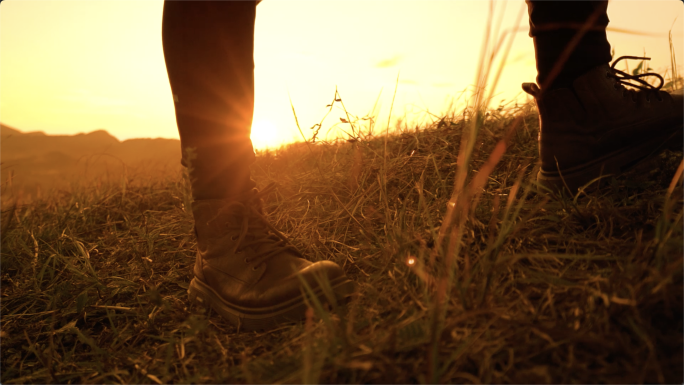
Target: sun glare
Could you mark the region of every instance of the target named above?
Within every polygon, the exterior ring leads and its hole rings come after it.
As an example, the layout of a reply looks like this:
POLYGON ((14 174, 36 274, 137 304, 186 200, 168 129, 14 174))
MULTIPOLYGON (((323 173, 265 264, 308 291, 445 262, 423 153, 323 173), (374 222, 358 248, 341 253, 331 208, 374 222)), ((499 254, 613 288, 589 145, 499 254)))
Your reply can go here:
POLYGON ((280 146, 283 142, 282 133, 278 129, 275 124, 267 120, 255 120, 252 125, 251 134, 251 139, 255 149, 264 149, 268 147, 272 148, 280 146))

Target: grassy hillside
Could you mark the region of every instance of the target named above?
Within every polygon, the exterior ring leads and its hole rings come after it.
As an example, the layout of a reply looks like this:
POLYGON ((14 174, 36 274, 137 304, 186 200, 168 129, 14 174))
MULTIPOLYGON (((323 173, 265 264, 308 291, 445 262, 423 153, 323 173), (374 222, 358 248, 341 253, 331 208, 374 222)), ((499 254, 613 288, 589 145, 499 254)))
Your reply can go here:
POLYGON ((428 127, 406 128, 389 137, 357 134, 350 142, 302 144, 259 154, 253 171, 260 188, 275 181, 279 187, 264 202, 270 219, 312 260, 332 259, 358 283, 359 293, 347 307, 330 312, 317 308, 304 323, 265 332, 241 332, 210 311, 188 304, 186 293, 195 256, 188 188, 180 174, 129 175, 126 183, 89 185, 42 197, 29 205, 13 207, 8 199, 2 201, 2 383, 239 383, 316 382, 351 383, 480 382, 511 383, 682 382, 682 290, 682 221, 681 154, 666 152, 624 176, 604 178, 594 189, 572 197, 536 190, 538 116, 530 105, 505 110, 492 110, 485 116, 468 113, 446 117, 428 127), (468 133, 473 115, 481 125, 469 163, 458 162, 463 132, 468 133), (460 197, 452 197, 457 174, 466 176, 460 197))
POLYGON ((178 155, 180 144, 178 140, 166 139, 132 139, 121 142, 104 130, 97 130, 86 134, 66 135, 47 135, 42 132, 23 132, 0 123, 1 137, 1 162, 2 186, 1 190, 3 197, 9 194, 20 195, 27 199, 42 195, 43 191, 58 189, 69 189, 72 184, 96 180, 103 182, 119 181, 126 173, 143 171, 154 172, 163 169, 167 172, 181 170, 178 155))

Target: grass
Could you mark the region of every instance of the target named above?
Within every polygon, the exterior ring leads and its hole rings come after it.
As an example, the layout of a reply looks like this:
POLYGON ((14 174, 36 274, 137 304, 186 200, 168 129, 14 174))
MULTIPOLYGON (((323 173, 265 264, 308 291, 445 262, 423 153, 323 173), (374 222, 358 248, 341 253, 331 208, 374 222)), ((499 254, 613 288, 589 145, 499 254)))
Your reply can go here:
POLYGON ((253 173, 260 186, 276 181, 280 187, 265 201, 269 219, 313 260, 333 259, 358 283, 359 295, 349 304, 347 317, 312 311, 305 323, 262 333, 238 331, 214 313, 188 305, 186 294, 195 254, 187 187, 179 175, 163 179, 130 177, 129 183, 79 187, 3 212, 2 251, 2 382, 7 383, 120 383, 421 382, 682 382, 682 188, 677 178, 681 155, 667 152, 627 175, 602 180, 598 189, 575 198, 534 192, 537 116, 530 105, 487 113, 472 155, 471 169, 480 170, 514 119, 521 122, 475 204, 470 205, 461 227, 461 251, 452 263, 453 281, 447 294, 444 288, 446 246, 440 249, 436 243, 455 180, 457 156, 463 130, 470 122, 469 114, 447 117, 428 127, 406 128, 394 135, 347 142, 295 145, 259 154, 253 173))
POLYGON ((592 190, 573 196, 543 191, 536 185, 538 117, 533 105, 488 108, 484 92, 490 72, 498 47, 507 46, 502 38, 495 46, 486 33, 472 105, 459 113, 451 113, 424 127, 398 126, 394 132, 376 136, 373 118, 349 115, 337 91, 331 106, 342 105, 349 141, 300 143, 258 154, 252 173, 261 188, 275 181, 279 188, 265 199, 266 216, 312 260, 334 260, 357 282, 358 294, 345 309, 326 311, 313 302, 304 322, 265 332, 241 332, 213 312, 188 304, 186 291, 192 276, 195 246, 189 189, 182 175, 129 175, 115 183, 83 182, 68 191, 58 191, 26 204, 5 197, 2 210, 1 379, 2 383, 486 383, 586 383, 683 382, 683 203, 681 154, 665 152, 625 175, 601 179, 592 190))

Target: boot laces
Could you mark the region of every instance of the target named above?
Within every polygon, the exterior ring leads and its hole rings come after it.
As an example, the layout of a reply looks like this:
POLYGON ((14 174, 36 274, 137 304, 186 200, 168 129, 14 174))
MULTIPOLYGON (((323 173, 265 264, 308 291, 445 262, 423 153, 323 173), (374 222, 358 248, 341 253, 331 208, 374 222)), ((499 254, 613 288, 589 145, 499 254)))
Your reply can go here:
POLYGON ((228 212, 232 218, 240 219, 226 222, 227 229, 232 232, 238 232, 239 236, 231 238, 236 241, 232 252, 239 255, 247 248, 252 248, 255 252, 249 257, 245 258, 245 263, 254 263, 252 268, 256 270, 257 266, 276 255, 286 252, 291 252, 300 257, 299 251, 289 242, 286 236, 273 227, 263 214, 261 208, 261 198, 275 189, 276 185, 272 183, 260 191, 254 189, 248 193, 246 199, 231 202, 222 208, 217 215, 228 212))
POLYGON ((647 57, 625 56, 621 56, 613 62, 610 68, 611 72, 607 73, 607 77, 612 78, 616 80, 615 88, 623 91, 624 96, 628 95, 636 102, 640 93, 645 94, 646 100, 650 102, 649 95, 654 94, 658 101, 662 101, 662 98, 659 92, 664 84, 664 80, 662 76, 656 73, 647 73, 632 75, 615 68, 620 61, 625 59, 636 60, 651 60, 647 57), (650 76, 655 76, 660 82, 659 86, 654 86, 642 79, 650 76), (635 88, 633 89, 626 88, 625 86, 635 88))

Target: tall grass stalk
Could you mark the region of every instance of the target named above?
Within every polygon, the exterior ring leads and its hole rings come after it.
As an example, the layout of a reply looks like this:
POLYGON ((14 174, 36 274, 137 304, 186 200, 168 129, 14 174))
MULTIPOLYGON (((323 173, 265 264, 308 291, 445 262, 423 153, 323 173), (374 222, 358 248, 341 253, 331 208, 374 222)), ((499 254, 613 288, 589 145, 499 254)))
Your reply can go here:
MULTIPOLYGON (((459 151, 455 185, 450 199, 447 206, 447 211, 439 231, 439 237, 437 241, 437 250, 442 250, 445 237, 449 234, 449 242, 444 257, 444 274, 437 289, 434 305, 431 335, 432 339, 432 346, 429 373, 431 382, 435 383, 439 381, 438 360, 438 345, 447 312, 446 305, 456 276, 454 265, 461 251, 464 226, 467 219, 467 208, 471 206, 469 198, 477 194, 482 186, 472 186, 472 191, 464 192, 464 185, 470 170, 470 161, 477 137, 485 119, 485 115, 508 56, 515 36, 514 29, 506 32, 499 36, 499 30, 506 5, 500 12, 493 36, 497 39, 497 43, 492 46, 491 39, 492 20, 494 15, 494 2, 490 1, 489 15, 482 44, 475 86, 471 99, 473 103, 471 110, 470 126, 466 134, 462 136, 459 151), (499 62, 498 70, 490 87, 488 80, 501 47, 506 41, 508 37, 508 43, 499 62), (487 89, 489 93, 485 96, 487 89)), ((505 142, 494 151, 500 158, 505 150, 505 142)), ((524 9, 522 5, 515 23, 519 26, 524 9)), ((491 172, 493 165, 489 165, 483 170, 491 172)), ((487 178, 489 174, 482 174, 482 178, 487 178)), ((492 158, 494 164, 499 160, 492 158)), ((517 127, 516 123, 511 127, 517 127)), ((461 286, 457 290, 462 291, 461 286)))
MULTIPOLYGON (((668 33, 668 37, 670 52, 670 57, 671 61, 670 65, 671 71, 671 78, 669 88, 672 90, 678 90, 682 88, 682 79, 679 74, 675 55, 675 48, 673 43, 672 34, 671 28, 668 33)), ((666 89, 668 85, 665 85, 666 89)))

